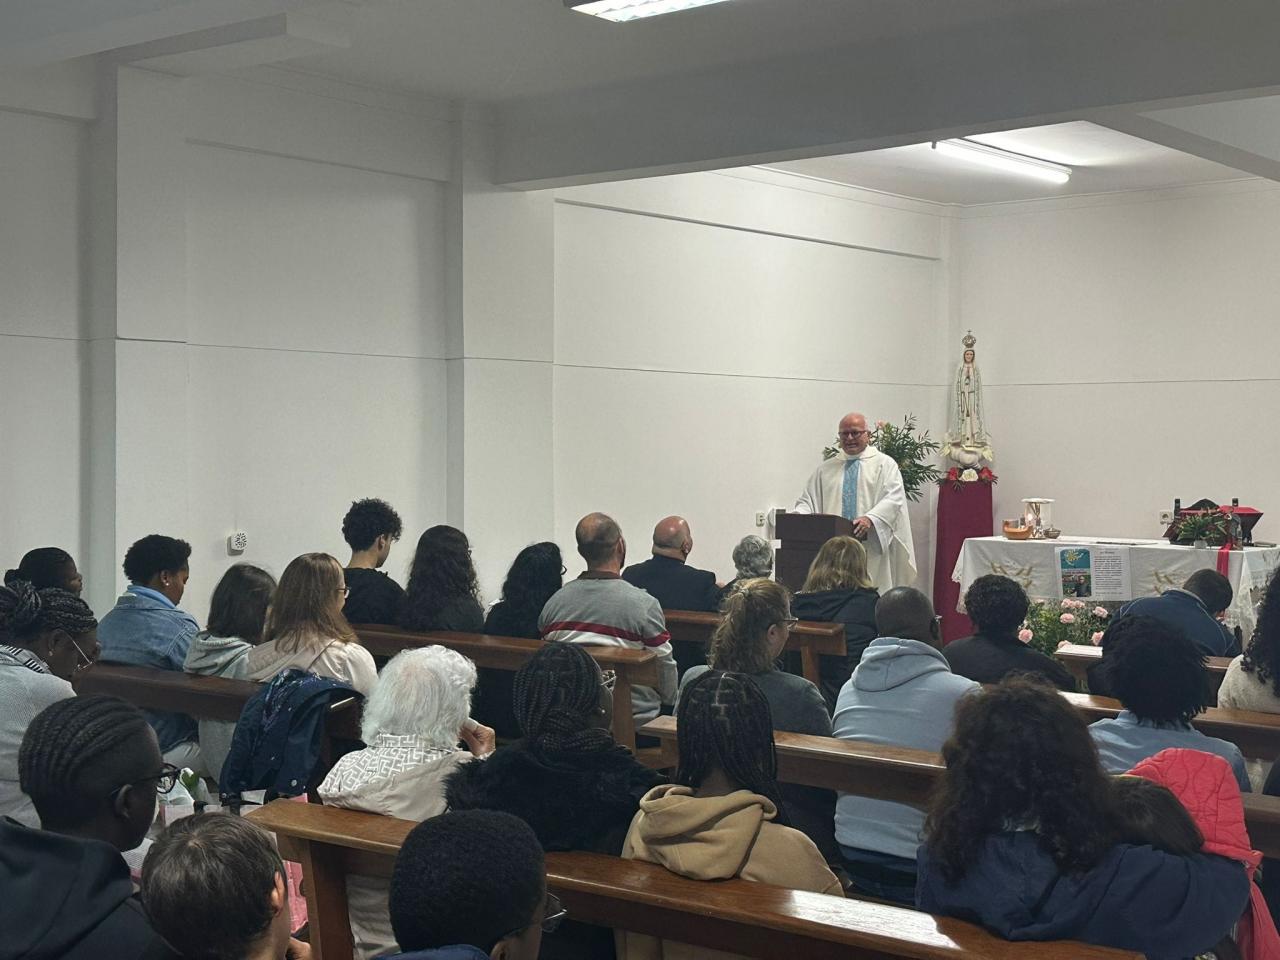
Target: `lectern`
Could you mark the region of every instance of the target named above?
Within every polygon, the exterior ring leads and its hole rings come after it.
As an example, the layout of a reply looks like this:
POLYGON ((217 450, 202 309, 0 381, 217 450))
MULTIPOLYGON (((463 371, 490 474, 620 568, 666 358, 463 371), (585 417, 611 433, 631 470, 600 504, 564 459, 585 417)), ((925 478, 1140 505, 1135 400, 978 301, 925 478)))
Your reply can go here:
POLYGON ((822 514, 803 514, 778 511, 775 515, 775 527, 777 536, 781 543, 776 553, 775 568, 776 580, 795 592, 802 587, 812 561, 822 546, 832 537, 845 535, 853 536, 853 522, 839 516, 822 514))

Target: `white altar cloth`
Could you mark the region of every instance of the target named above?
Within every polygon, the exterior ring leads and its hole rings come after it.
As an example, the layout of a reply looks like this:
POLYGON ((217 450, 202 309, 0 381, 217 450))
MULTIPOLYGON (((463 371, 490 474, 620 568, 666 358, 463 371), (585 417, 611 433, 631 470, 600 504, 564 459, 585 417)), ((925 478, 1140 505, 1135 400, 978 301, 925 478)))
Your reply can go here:
MULTIPOLYGON (((1194 571, 1204 568, 1216 569, 1218 550, 1173 545, 1164 540, 1138 540, 1118 538, 1062 537, 1058 539, 1016 541, 999 536, 966 539, 951 578, 960 585, 961 610, 966 589, 980 576, 993 573, 1007 576, 1021 584, 1031 600, 1056 601, 1062 597, 1056 549, 1070 544, 1128 546, 1132 598, 1157 595, 1171 588, 1180 587, 1194 571)), ((1240 626, 1247 644, 1256 624, 1254 606, 1260 599, 1270 576, 1280 564, 1280 547, 1250 547, 1230 553, 1228 573, 1235 594, 1227 615, 1227 623, 1240 626)))

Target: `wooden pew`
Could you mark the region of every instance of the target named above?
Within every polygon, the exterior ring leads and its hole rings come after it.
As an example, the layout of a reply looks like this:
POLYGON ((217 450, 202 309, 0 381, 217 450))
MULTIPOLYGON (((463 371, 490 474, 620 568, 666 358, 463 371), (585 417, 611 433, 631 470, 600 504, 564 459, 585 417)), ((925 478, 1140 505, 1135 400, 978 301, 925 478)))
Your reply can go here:
MULTIPOLYGON (((1275 714, 1210 707, 1192 720, 1193 727, 1206 735, 1225 740, 1236 745, 1246 757, 1273 762, 1280 753, 1280 714, 1275 714)), ((1123 708, 1119 700, 1087 694, 1062 692, 1063 696, 1091 723, 1097 720, 1115 717, 1123 708)))
MULTIPOLYGON (((944 769, 940 756, 932 752, 775 731, 779 781, 830 789, 855 795, 898 802, 924 808, 934 784, 944 769)), ((1246 793, 1243 798, 1247 825, 1254 847, 1270 857, 1280 857, 1280 798, 1246 793)), ((641 732, 660 741, 664 765, 675 766, 679 758, 675 717, 660 717, 641 727, 641 732)))
MULTIPOLYGON (((801 656, 803 676, 816 684, 819 682, 819 656, 824 655, 845 657, 847 649, 844 628, 840 623, 801 621, 794 625, 786 645, 785 650, 798 650, 801 656)), ((718 613, 676 610, 664 610, 666 625, 673 641, 691 642, 709 646, 712 635, 721 618, 718 613)))
MULTIPOLYGON (((1090 645, 1068 644, 1055 651, 1054 655, 1072 674, 1081 685, 1087 683, 1087 671, 1090 666, 1100 661, 1102 656, 1102 648, 1090 645)), ((1221 657, 1206 657, 1206 673, 1209 683, 1211 695, 1215 704, 1227 668, 1233 658, 1221 657)))
MULTIPOLYGON (((461 653, 473 661, 478 667, 509 671, 519 670, 546 641, 455 632, 436 632, 416 633, 385 625, 357 625, 355 629, 361 643, 376 657, 391 657, 403 650, 438 644, 461 653)), ((633 686, 638 685, 656 688, 659 681, 658 657, 651 651, 612 646, 584 646, 603 670, 615 670, 613 733, 616 741, 636 753, 635 732, 631 693, 633 686)))
MULTIPOLYGON (((104 694, 118 697, 141 708, 182 713, 198 718, 237 722, 246 702, 262 688, 257 682, 219 677, 188 674, 151 668, 99 662, 75 675, 73 685, 79 695, 104 694)), ((327 766, 336 761, 343 751, 339 743, 360 742, 361 701, 353 696, 336 702, 330 708, 322 751, 322 763, 327 766)))
MULTIPOLYGON (((791 890, 736 879, 711 883, 682 878, 656 865, 587 853, 550 853, 546 858, 549 889, 562 900, 572 919, 760 958, 796 956, 812 960, 971 960, 1139 960, 1133 953, 1073 943, 1010 943, 967 923, 892 906, 791 890)), ((248 817, 277 835, 282 856, 302 863, 307 894, 312 953, 315 960, 350 960, 352 954, 345 881, 346 874, 389 877, 396 855, 414 822, 335 808, 277 802, 251 812, 248 817)))

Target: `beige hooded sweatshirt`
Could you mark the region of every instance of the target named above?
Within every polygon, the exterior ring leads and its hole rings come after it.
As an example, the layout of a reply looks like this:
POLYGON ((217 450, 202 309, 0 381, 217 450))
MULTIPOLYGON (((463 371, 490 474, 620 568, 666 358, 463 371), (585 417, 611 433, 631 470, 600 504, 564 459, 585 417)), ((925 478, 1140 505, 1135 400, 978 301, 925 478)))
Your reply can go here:
MULTIPOLYGON (((772 822, 778 813, 771 799, 744 789, 722 796, 696 798, 690 787, 668 784, 652 788, 641 801, 622 850, 622 857, 657 863, 682 876, 707 881, 737 877, 787 888, 843 896, 841 884, 828 867, 814 843, 800 831, 772 822)), ((617 937, 618 960, 723 960, 735 955, 619 930, 617 937)))

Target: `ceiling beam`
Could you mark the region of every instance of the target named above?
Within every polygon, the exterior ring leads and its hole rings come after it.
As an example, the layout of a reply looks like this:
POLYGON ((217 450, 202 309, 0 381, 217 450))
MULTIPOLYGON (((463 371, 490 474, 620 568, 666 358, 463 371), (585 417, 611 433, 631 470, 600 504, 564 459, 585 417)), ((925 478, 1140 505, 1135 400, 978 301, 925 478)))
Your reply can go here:
POLYGON ((111 57, 117 62, 181 76, 226 72, 349 47, 351 38, 343 28, 306 14, 285 13, 140 44, 113 51, 111 57))
POLYGON ((1177 103, 1280 88, 1280 57, 1275 56, 1275 37, 1280 34, 1280 2, 1265 0, 1092 0, 950 30, 838 48, 811 54, 509 103, 501 111, 503 128, 496 179, 512 187, 544 187, 845 153, 1084 117, 1101 108, 1177 103))
POLYGON ((262 17, 314 5, 314 0, 0 0, 0 69, 27 69, 137 44, 262 17))

